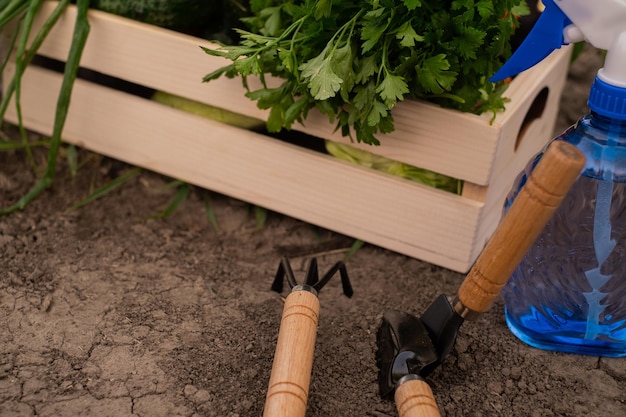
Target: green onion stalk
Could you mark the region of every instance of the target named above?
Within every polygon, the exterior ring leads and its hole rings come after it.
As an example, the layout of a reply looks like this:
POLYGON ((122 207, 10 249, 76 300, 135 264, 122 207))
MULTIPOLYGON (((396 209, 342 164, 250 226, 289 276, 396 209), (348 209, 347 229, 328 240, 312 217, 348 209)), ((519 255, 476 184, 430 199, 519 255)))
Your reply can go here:
MULTIPOLYGON (((15 105, 22 145, 34 166, 34 160, 23 123, 21 104, 21 83, 24 72, 51 30, 70 3, 70 0, 61 0, 39 30, 33 34, 33 21, 45 0, 0 0, 0 30, 12 30, 6 56, 2 61, 0 70, 4 71, 11 57, 14 56, 15 70, 14 75, 5 85, 0 106, 0 124, 13 97, 15 105)), ((87 17, 91 0, 76 0, 77 13, 72 42, 65 66, 62 85, 58 97, 52 135, 49 142, 46 169, 40 179, 15 203, 7 207, 0 207, 0 215, 8 214, 22 209, 52 184, 55 176, 57 160, 61 143, 61 136, 67 116, 72 90, 90 28, 87 17)))

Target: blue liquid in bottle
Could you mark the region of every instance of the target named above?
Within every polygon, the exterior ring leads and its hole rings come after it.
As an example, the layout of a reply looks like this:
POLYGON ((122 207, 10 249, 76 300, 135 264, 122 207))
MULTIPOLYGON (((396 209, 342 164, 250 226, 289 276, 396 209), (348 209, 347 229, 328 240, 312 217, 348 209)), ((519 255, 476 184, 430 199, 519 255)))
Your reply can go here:
MULTIPOLYGON (((603 356, 626 356, 626 121, 602 116, 592 112, 555 140, 565 140, 579 147, 588 158, 583 172, 533 246, 517 268, 503 292, 506 321, 512 332, 529 345, 548 350, 603 356)), ((518 178, 507 200, 507 208, 540 158, 540 154, 518 178)))

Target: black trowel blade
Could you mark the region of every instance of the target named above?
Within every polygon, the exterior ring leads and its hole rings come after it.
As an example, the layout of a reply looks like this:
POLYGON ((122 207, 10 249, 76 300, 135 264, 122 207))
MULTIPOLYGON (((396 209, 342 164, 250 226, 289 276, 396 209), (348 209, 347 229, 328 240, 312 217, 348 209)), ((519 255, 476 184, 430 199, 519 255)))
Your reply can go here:
POLYGON ((397 310, 389 310, 384 313, 381 325, 377 333, 377 346, 376 359, 379 370, 379 385, 380 395, 384 398, 389 397, 394 391, 396 382, 405 375, 412 374, 420 374, 423 369, 438 361, 438 355, 433 343, 429 338, 428 331, 420 319, 408 313, 397 310))
POLYGON ((429 337, 433 344, 438 356, 438 360, 427 367, 423 371, 422 376, 428 375, 434 369, 447 357, 454 347, 459 328, 463 324, 464 320, 454 309, 445 295, 440 295, 426 310, 420 318, 420 320, 428 332, 429 337))

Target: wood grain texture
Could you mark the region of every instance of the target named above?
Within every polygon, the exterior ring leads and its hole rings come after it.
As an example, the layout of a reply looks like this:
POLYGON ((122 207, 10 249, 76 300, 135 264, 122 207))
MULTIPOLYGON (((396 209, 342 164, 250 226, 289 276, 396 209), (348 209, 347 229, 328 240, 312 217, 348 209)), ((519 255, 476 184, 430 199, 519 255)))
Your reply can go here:
POLYGON ((394 400, 395 398, 396 406, 398 411, 399 417, 439 417, 440 413, 432 391, 429 385, 424 380, 411 380, 401 384, 396 390, 394 400))
POLYGON ((311 292, 301 290, 290 293, 286 298, 268 387, 263 417, 304 417, 306 410, 313 361, 320 304, 317 296, 311 292))
POLYGON ((492 237, 461 285, 458 295, 462 304, 473 312, 482 313, 488 311, 494 301, 527 251, 534 242, 584 167, 585 158, 581 151, 573 145, 560 141, 552 143, 526 182, 492 237))

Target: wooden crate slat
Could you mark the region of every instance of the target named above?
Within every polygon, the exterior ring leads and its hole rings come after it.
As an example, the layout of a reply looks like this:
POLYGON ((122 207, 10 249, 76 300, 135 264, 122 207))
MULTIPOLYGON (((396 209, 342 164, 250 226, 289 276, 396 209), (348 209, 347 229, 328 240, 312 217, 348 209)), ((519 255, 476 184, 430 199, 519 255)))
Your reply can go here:
MULTIPOLYGON (((461 271, 467 270, 473 260, 468 257, 483 204, 465 198, 367 169, 248 131, 228 126, 192 115, 140 98, 83 81, 78 79, 72 97, 72 103, 63 139, 97 152, 208 188, 398 252, 461 271)), ((61 75, 33 66, 27 70, 23 83, 22 100, 26 126, 47 135, 51 133, 57 93, 61 75)), ((9 121, 16 122, 15 112, 11 109, 6 116, 9 121)))

